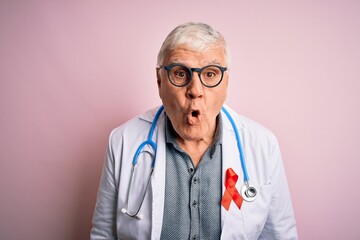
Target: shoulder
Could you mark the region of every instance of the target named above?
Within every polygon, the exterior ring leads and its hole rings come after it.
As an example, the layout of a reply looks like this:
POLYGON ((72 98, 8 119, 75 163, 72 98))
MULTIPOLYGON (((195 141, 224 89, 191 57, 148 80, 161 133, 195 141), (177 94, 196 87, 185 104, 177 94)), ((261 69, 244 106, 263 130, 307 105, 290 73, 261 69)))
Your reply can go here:
MULTIPOLYGON (((263 125, 247 117, 240 114, 239 114, 229 107, 225 105, 225 107, 228 111, 233 119, 240 134, 241 134, 249 141, 253 143, 257 142, 258 143, 269 144, 273 147, 278 144, 277 143, 277 139, 274 133, 269 129, 263 125)), ((232 128, 230 124, 228 123, 228 124, 227 128, 231 127, 232 128)), ((224 120, 226 121, 224 122, 229 122, 229 121, 224 120)))
POLYGON ((131 137, 129 136, 135 137, 138 135, 143 135, 143 134, 147 135, 149 131, 149 128, 159 107, 155 107, 137 116, 136 116, 117 127, 112 130, 110 134, 110 143, 113 142, 119 142, 124 136, 131 137))

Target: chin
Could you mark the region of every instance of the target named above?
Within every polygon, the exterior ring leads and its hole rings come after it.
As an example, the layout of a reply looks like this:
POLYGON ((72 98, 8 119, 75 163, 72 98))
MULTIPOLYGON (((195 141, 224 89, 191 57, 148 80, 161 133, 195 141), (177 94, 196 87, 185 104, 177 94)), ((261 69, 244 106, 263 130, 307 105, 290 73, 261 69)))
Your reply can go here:
POLYGON ((202 130, 199 125, 195 126, 193 125, 189 125, 191 126, 187 126, 183 131, 180 131, 180 137, 184 140, 191 141, 195 141, 203 139, 207 134, 206 135, 206 131, 202 130))

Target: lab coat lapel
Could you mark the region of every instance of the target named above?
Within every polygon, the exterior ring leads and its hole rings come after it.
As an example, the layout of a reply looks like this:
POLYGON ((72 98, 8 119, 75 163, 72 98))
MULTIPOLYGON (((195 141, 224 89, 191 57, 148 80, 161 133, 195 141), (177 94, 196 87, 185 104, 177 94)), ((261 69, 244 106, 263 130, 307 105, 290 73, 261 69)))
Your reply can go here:
MULTIPOLYGON (((234 131, 232 126, 226 115, 222 112, 223 125, 222 166, 222 192, 224 195, 225 189, 225 185, 226 171, 228 168, 232 168, 238 176, 236 187, 239 192, 243 184, 243 175, 237 143, 234 131)), ((238 233, 240 228, 243 228, 243 224, 238 224, 242 222, 242 213, 235 203, 232 200, 230 207, 228 211, 221 205, 221 220, 222 232, 221 239, 234 239, 238 239, 239 233, 238 233)), ((243 126, 238 120, 235 114, 231 110, 227 108, 233 118, 235 122, 240 135, 241 140, 243 141, 242 135, 242 131, 243 126)))
MULTIPOLYGON (((153 174, 151 179, 152 201, 152 224, 151 239, 160 239, 162 225, 163 219, 164 203, 165 189, 165 155, 166 151, 165 134, 165 123, 164 112, 159 117, 157 125, 157 129, 155 129, 156 136, 154 136, 154 140, 157 144, 157 152, 155 166, 153 174)), ((147 116, 147 118, 153 120, 155 113, 158 109, 155 109, 152 115, 147 116)))

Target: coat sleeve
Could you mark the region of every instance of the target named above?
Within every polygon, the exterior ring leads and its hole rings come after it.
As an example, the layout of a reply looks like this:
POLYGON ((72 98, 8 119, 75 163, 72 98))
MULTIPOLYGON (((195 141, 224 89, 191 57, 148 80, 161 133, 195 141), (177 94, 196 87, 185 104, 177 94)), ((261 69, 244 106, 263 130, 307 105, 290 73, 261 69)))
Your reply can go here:
POLYGON ((106 154, 101 178, 98 192, 97 196, 97 200, 94 212, 92 223, 92 227, 90 235, 90 240, 108 240, 112 240, 117 239, 116 228, 116 220, 117 198, 118 195, 117 190, 117 184, 115 178, 115 165, 113 149, 111 145, 111 141, 109 141, 109 145, 106 154))
POLYGON ((269 214, 262 232, 259 238, 260 239, 294 240, 298 239, 296 226, 295 219, 286 177, 282 159, 278 143, 275 138, 275 145, 272 151, 270 160, 272 168, 271 171, 271 176, 272 196, 269 214))

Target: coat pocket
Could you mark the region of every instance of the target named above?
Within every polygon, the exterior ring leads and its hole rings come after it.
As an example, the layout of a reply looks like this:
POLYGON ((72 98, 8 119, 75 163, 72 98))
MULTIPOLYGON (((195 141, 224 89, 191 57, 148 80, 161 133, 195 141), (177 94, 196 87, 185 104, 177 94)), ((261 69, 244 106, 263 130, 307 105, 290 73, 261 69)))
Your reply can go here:
POLYGON ((266 222, 269 212, 271 200, 271 184, 267 184, 261 186, 257 188, 258 194, 257 198, 252 202, 248 202, 244 201, 242 205, 241 210, 243 218, 245 232, 249 240, 258 239, 259 236, 266 222))

